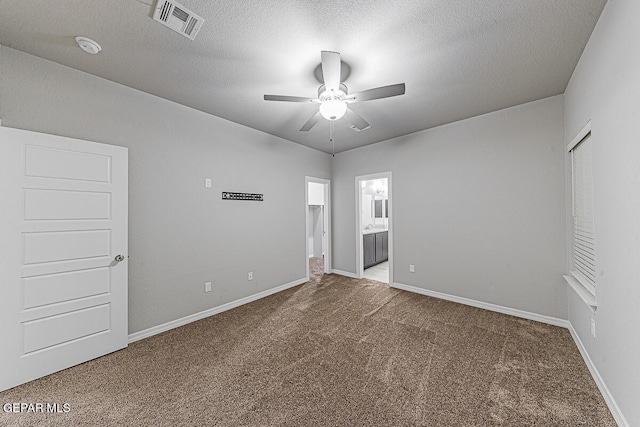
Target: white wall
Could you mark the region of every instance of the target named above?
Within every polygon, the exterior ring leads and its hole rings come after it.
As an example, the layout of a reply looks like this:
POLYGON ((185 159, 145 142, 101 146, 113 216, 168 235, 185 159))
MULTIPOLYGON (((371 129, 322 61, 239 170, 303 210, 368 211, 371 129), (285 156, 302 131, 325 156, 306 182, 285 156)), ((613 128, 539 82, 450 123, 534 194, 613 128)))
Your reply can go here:
POLYGON ((374 226, 378 228, 388 227, 388 217, 384 212, 385 207, 384 200, 388 199, 388 181, 385 177, 384 179, 379 179, 363 181, 362 183, 365 188, 361 189, 362 201, 361 206, 362 210, 361 225, 363 227, 370 225, 374 226), (383 217, 375 218, 375 200, 383 200, 383 217), (380 188, 385 190, 381 193, 376 192, 380 188))
POLYGON ((305 176, 330 178, 330 156, 325 154, 153 96, 5 47, 0 47, 0 115, 2 125, 129 147, 129 279, 129 329, 132 333, 195 313, 305 277, 305 176), (265 202, 221 201, 221 191, 264 193, 265 202), (205 281, 213 281, 213 292, 203 293, 205 281), (213 179, 213 189, 204 189, 204 178, 213 179), (254 271, 254 281, 247 282, 247 271, 254 271))
POLYGON ((324 220, 323 216, 324 212, 324 206, 314 205, 308 205, 308 234, 309 258, 316 257, 320 258, 324 255, 323 246, 323 240, 324 220))
POLYGON ((596 263, 596 293, 598 308, 595 314, 569 289, 569 319, 610 392, 630 425, 640 425, 640 296, 640 172, 640 57, 638 53, 640 4, 637 0, 617 0, 608 2, 572 77, 565 96, 565 143, 569 142, 588 120, 592 120, 592 137, 594 178, 596 263), (596 319, 596 339, 590 336, 590 318, 596 319))
POLYGON ((314 207, 309 204, 308 208, 308 214, 307 218, 308 218, 307 228, 308 244, 309 258, 314 257, 314 220, 313 222, 314 214, 314 207))
POLYGON ((319 183, 315 182, 309 182, 308 195, 308 205, 324 205, 324 184, 319 183))
POLYGON ((361 205, 362 210, 361 215, 361 226, 366 227, 374 224, 374 197, 373 195, 361 193, 362 200, 361 205))
POLYGON ((313 227, 313 251, 314 257, 322 258, 324 254, 323 247, 323 222, 324 206, 315 206, 313 209, 313 215, 312 219, 313 227))
POLYGON ((322 218, 320 213, 324 211, 317 206, 324 206, 325 188, 324 184, 316 182, 308 182, 308 194, 309 216, 308 233, 309 257, 322 257, 323 252, 322 247, 322 218))
POLYGON ((566 319, 567 305, 565 284, 562 278, 566 263, 564 211, 565 207, 563 143, 563 98, 557 96, 413 134, 335 155, 333 166, 333 266, 337 269, 355 273, 355 215, 354 184, 356 176, 388 171, 393 172, 394 278, 395 282, 559 318, 566 319), (409 274, 409 264, 414 264, 417 272, 409 274))

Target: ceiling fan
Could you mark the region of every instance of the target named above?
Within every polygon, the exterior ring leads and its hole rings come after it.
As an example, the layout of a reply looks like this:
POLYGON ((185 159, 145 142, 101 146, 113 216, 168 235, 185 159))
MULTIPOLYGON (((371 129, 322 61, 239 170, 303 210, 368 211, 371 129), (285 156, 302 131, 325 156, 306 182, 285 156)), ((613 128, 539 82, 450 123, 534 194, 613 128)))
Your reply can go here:
POLYGON ((359 132, 371 128, 370 124, 358 114, 349 108, 347 104, 402 95, 405 93, 405 84, 403 83, 379 87, 349 94, 347 88, 341 81, 341 64, 340 53, 329 51, 321 51, 321 65, 324 84, 319 87, 317 99, 295 96, 273 95, 264 95, 264 100, 271 101, 300 102, 307 102, 320 104, 319 109, 302 127, 300 131, 308 131, 323 117, 330 121, 330 141, 333 141, 333 122, 344 117, 352 129, 359 132))

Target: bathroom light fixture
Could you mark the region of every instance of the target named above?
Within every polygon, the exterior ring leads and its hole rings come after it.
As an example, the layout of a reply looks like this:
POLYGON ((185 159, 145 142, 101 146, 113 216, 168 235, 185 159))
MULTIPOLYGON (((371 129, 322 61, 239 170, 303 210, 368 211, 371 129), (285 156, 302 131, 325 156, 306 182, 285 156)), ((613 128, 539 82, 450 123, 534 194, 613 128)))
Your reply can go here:
POLYGON ((77 36, 75 39, 81 49, 90 54, 95 54, 99 53, 102 49, 100 45, 96 42, 88 38, 80 36, 77 36))
POLYGON ((325 119, 333 121, 337 120, 343 117, 347 110, 347 103, 338 99, 331 99, 322 102, 319 108, 321 114, 325 119))

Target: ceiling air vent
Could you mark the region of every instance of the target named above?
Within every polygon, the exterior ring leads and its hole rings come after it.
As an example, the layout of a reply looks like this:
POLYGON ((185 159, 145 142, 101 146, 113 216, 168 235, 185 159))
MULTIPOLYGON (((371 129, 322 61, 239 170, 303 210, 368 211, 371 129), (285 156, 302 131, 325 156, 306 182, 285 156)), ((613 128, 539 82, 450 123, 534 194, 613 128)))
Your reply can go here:
POLYGON ((204 21, 205 20, 175 1, 169 0, 158 0, 154 13, 153 19, 159 22, 192 40, 194 39, 204 21))

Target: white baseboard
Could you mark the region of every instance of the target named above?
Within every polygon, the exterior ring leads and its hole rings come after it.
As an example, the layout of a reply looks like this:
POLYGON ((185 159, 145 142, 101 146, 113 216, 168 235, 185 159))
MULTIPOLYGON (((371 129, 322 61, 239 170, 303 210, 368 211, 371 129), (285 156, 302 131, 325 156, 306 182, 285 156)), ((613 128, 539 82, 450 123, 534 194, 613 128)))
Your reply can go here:
POLYGON ((580 352, 594 380, 607 404, 608 407, 618 425, 622 427, 629 427, 630 425, 627 421, 598 371, 591 359, 580 338, 571 324, 569 323, 568 328, 574 341, 580 352))
POLYGON ((344 276, 351 278, 358 279, 358 277, 357 275, 353 273, 335 269, 332 269, 332 273, 344 276))
POLYGON ((540 322, 565 328, 569 328, 569 322, 566 320, 512 308, 475 300, 425 289, 395 282, 391 287, 428 296, 476 307, 484 309, 540 322))
POLYGON ((137 332, 128 335, 128 344, 184 325, 237 307, 246 304, 307 282, 308 280, 303 278, 258 293, 197 313, 156 326, 137 332))

